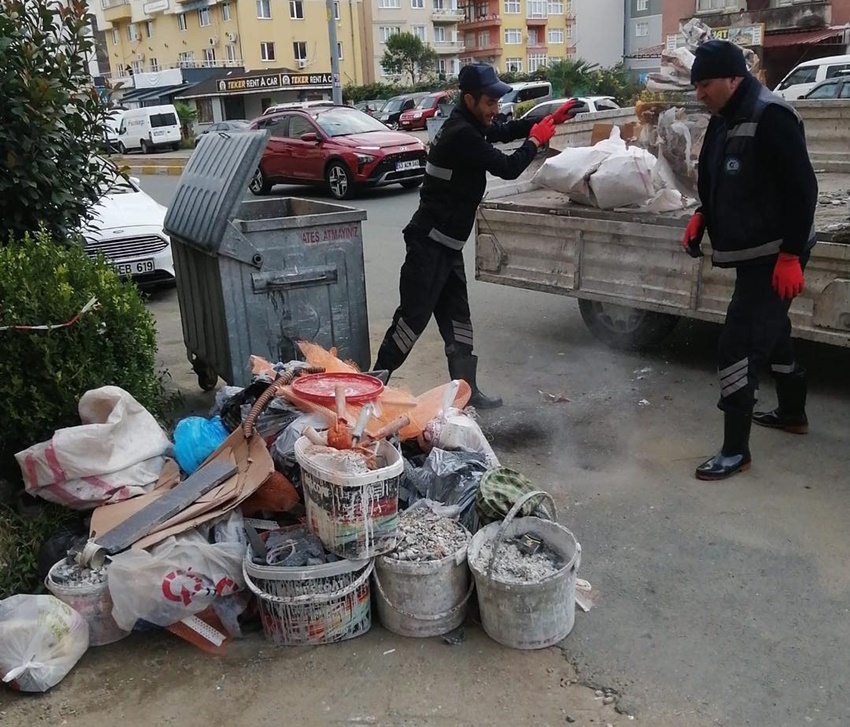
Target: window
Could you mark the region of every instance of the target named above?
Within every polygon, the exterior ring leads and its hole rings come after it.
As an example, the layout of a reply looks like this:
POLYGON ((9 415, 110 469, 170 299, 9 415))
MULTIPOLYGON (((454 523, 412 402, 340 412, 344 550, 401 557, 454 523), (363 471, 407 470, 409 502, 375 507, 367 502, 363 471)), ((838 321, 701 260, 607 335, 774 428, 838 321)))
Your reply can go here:
POLYGON ((504 5, 504 14, 520 14, 521 10, 521 5, 520 0, 505 0, 504 5))
POLYGON ((386 9, 400 8, 400 0, 379 0, 378 5, 379 8, 386 9))
POLYGON ((414 9, 424 9, 424 0, 411 0, 411 8, 414 9))
POLYGON ((171 126, 178 126, 178 120, 174 113, 166 112, 168 113, 150 114, 150 121, 151 127, 156 128, 171 126))
POLYGON ((478 33, 478 48, 485 48, 490 46, 490 31, 483 31, 478 33))
POLYGON ((143 73, 144 69, 143 65, 143 61, 133 61, 131 65, 134 75, 136 74, 143 73))
POLYGON ((648 0, 637 0, 636 7, 636 12, 643 12, 647 10, 648 6, 648 0))
POLYGON ((412 26, 412 34, 424 43, 427 42, 427 31, 426 26, 412 26))
POLYGON ((298 41, 293 43, 293 51, 294 57, 296 61, 307 61, 307 43, 303 41, 298 41))
POLYGON ((200 27, 206 27, 211 25, 209 8, 202 8, 197 11, 198 13, 198 21, 200 27))
POLYGON ((563 29, 558 28, 556 29, 550 29, 548 32, 548 44, 562 44, 565 42, 564 33, 563 29))
POLYGON ((152 21, 146 21, 146 34, 147 38, 153 38, 154 33, 153 30, 153 25, 152 21))
POLYGON ((573 39, 574 35, 574 26, 570 23, 566 28, 566 38, 569 39, 573 39))
POLYGON ((546 0, 527 0, 527 18, 543 18, 547 17, 548 7, 546 0))
POLYGON ((850 83, 844 83, 841 88, 839 93, 838 98, 845 99, 850 98, 850 83))
MULTIPOLYGON (((466 33, 464 37, 464 43, 466 48, 475 48, 475 33, 466 33)), ((466 65, 474 61, 470 60, 466 63, 463 64, 466 65)))
POLYGON ((514 73, 523 73, 523 58, 506 58, 506 71, 514 73))
POLYGON ((271 19, 271 15, 270 0, 256 0, 257 16, 258 19, 271 19))
POLYGON ((304 134, 318 132, 309 119, 299 115, 292 115, 289 120, 289 124, 288 137, 294 139, 299 139, 304 134))
POLYGON ((290 16, 291 19, 304 19, 304 6, 302 0, 290 0, 289 4, 290 16))
POLYGON ((850 64, 844 64, 842 65, 836 65, 828 66, 825 77, 826 79, 830 79, 840 75, 844 75, 848 71, 850 71, 850 64))
POLYGON ((260 45, 261 56, 261 60, 265 62, 271 62, 275 61, 275 47, 273 42, 261 42, 260 45))
POLYGON ((337 42, 337 55, 339 60, 343 60, 344 57, 343 52, 343 43, 341 42, 337 42))
POLYGON ((225 56, 228 64, 235 64, 237 57, 237 46, 234 44, 229 44, 225 46, 225 56))
POLYGON ((738 9, 740 5, 740 0, 697 0, 697 12, 703 12, 722 11, 726 9, 738 9))
POLYGON ((213 121, 212 100, 209 98, 201 98, 195 100, 197 112, 197 121, 200 123, 210 123, 213 121))
POLYGON ((380 26, 379 29, 380 43, 386 43, 389 37, 400 32, 401 28, 397 26, 380 26))
POLYGON ((340 20, 340 11, 339 2, 335 0, 334 5, 334 19, 338 21, 340 20))
POLYGON ((522 34, 521 30, 517 29, 505 29, 505 44, 522 44, 522 34))
POLYGON ((528 32, 528 46, 535 46, 540 45, 539 38, 538 29, 530 29, 528 32))
POLYGON ((204 66, 209 67, 215 65, 215 49, 210 47, 203 50, 204 62, 204 66))
POLYGON ((555 2, 548 2, 548 16, 557 16, 564 15, 564 5, 562 1, 559 0, 555 2))
POLYGON ((810 66, 796 69, 784 80, 780 83, 779 90, 783 90, 798 84, 812 83, 816 82, 817 70, 817 66, 810 66))
MULTIPOLYGON (((532 73, 546 66, 547 64, 547 54, 534 54, 528 56, 528 72, 532 73)), ((528 95, 528 99, 542 97, 552 92, 545 87, 541 87, 528 90, 535 95, 528 95)))
POLYGON ((807 99, 829 99, 834 97, 838 84, 838 80, 825 82, 817 86, 809 93, 804 97, 807 99))
POLYGON ((232 7, 230 1, 224 1, 221 6, 221 10, 222 19, 225 23, 232 19, 232 7))
POLYGON ((596 100, 596 107, 597 111, 617 110, 620 108, 618 104, 612 100, 606 99, 596 100))
POLYGON ((119 43, 120 37, 119 32, 116 28, 112 28, 112 39, 113 45, 118 45, 119 43))
POLYGON ((150 64, 150 68, 151 72, 156 72, 160 70, 159 66, 158 61, 157 59, 152 57, 149 62, 150 64))
POLYGON ((181 32, 187 30, 187 20, 184 12, 177 15, 178 27, 181 32))
POLYGON ((178 62, 181 67, 194 67, 194 51, 189 51, 187 52, 182 52, 178 54, 178 62))
POLYGON ((138 41, 140 38, 137 25, 134 23, 130 23, 127 27, 127 32, 128 40, 132 42, 134 41, 138 41))
POLYGON ((434 41, 437 42, 442 43, 447 41, 446 30, 443 26, 435 26, 433 30, 434 30, 434 41))
POLYGON ((635 25, 635 37, 647 37, 649 34, 649 22, 636 22, 635 25))

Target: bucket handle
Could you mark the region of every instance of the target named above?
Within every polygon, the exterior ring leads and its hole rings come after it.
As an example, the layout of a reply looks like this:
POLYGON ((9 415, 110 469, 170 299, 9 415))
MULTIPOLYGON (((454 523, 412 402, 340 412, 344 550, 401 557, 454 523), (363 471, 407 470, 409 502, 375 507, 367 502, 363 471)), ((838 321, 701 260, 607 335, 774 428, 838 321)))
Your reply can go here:
POLYGON ((431 615, 427 615, 413 614, 403 610, 393 603, 387 595, 380 582, 377 569, 374 572, 374 581, 377 588, 381 595, 389 606, 395 611, 403 616, 421 621, 439 621, 455 613, 466 605, 474 590, 475 584, 474 579, 470 576, 470 585, 468 591, 459 603, 450 609, 442 613, 431 615))
POLYGON ((548 499, 552 506, 552 521, 557 521, 556 505, 554 499, 548 492, 542 491, 532 491, 520 497, 505 517, 494 539, 493 550, 488 566, 487 576, 488 580, 492 580, 495 561, 504 539, 508 526, 526 503, 535 498, 543 497, 548 499))
POLYGON ((345 597, 354 592, 367 582, 374 568, 374 560, 370 562, 361 575, 353 582, 340 590, 328 593, 310 594, 289 597, 272 595, 264 592, 252 581, 248 573, 245 561, 243 561, 242 567, 244 579, 249 589, 254 595, 263 600, 284 605, 296 606, 301 605, 309 605, 323 603, 328 603, 334 600, 345 597))

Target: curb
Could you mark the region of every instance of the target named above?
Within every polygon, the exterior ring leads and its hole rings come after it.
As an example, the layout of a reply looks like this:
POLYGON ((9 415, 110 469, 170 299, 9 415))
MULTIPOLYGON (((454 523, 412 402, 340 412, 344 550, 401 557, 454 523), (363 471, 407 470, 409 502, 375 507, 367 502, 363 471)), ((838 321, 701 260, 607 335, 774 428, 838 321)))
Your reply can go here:
POLYGON ((129 173, 135 175, 160 175, 181 176, 184 170, 184 165, 179 166, 171 165, 128 165, 129 173))

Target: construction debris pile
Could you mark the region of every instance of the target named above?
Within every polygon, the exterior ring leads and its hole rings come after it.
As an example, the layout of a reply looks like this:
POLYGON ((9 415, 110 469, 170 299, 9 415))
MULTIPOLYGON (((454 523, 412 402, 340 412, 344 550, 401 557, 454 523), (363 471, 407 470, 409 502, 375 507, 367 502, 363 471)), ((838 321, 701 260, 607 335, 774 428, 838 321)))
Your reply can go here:
MULTIPOLYGON (((505 518, 549 522, 550 510, 529 501, 513 512, 514 503, 535 489, 522 475, 502 467, 470 409, 465 409, 472 391, 465 381, 454 381, 417 396, 383 383, 378 372, 366 375, 316 344, 301 343, 302 360, 274 364, 253 356, 251 386, 221 388, 209 416, 190 416, 177 423, 172 440, 130 394, 116 386, 89 391, 80 401, 80 425, 57 431, 51 439, 17 454, 27 492, 80 511, 88 532, 56 541, 52 553, 63 556, 44 574, 49 596, 22 594, 0 602, 0 676, 15 689, 42 692, 58 683, 89 647, 119 641, 135 630, 164 629, 211 654, 223 653, 231 639, 243 637, 254 625, 275 645, 314 645, 361 636, 371 628, 373 588, 382 623, 393 632, 418 637, 451 634, 451 643, 460 643, 468 601, 476 589, 465 555, 479 537, 489 541, 505 518)), ((578 560, 551 560, 550 581, 575 582, 578 560)), ((511 568, 515 580, 545 585, 534 570, 511 568)), ((572 627, 561 610, 547 621, 565 636, 572 627)), ((512 640, 486 623, 487 633, 504 644, 512 640)), ((493 580, 507 567, 499 559, 493 580)), ((480 601, 482 614, 495 605, 480 601)))

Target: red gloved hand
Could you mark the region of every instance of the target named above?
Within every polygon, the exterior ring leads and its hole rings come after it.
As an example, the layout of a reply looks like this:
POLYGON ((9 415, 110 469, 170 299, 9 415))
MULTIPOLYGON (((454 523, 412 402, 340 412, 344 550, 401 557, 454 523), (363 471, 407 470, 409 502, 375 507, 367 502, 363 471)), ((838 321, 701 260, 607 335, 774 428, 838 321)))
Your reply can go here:
POLYGON ((579 101, 576 99, 571 99, 558 108, 552 115, 553 118, 556 125, 562 124, 568 120, 570 110, 579 105, 579 101))
POLYGON ((684 250, 692 257, 697 258, 702 257, 700 246, 705 230, 705 220, 704 216, 701 212, 697 211, 689 221, 681 243, 684 250))
POLYGON ((551 114, 543 119, 532 127, 531 131, 528 138, 538 141, 538 146, 542 146, 548 142, 554 135, 555 131, 555 122, 551 114))
POLYGON ((798 255, 786 253, 780 253, 776 262, 773 274, 773 287, 782 300, 791 300, 802 292, 804 285, 804 278, 798 255))

